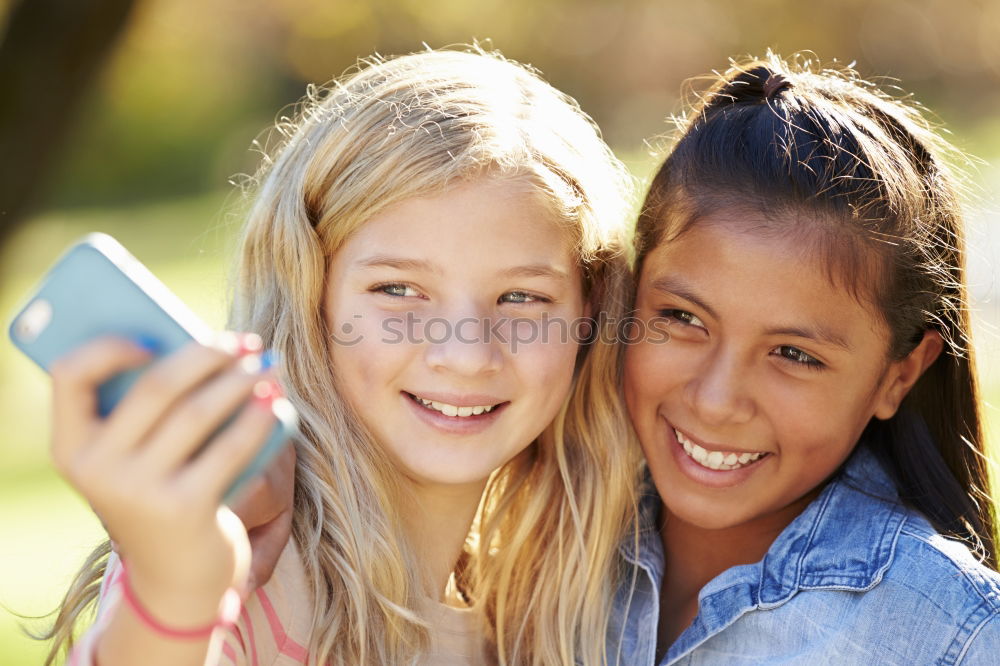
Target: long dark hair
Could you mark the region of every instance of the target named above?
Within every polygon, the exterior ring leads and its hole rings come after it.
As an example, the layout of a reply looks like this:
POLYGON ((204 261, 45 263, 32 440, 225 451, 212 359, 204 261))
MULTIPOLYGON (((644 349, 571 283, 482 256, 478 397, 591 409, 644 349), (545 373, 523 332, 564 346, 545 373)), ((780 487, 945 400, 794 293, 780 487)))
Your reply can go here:
POLYGON ((959 154, 936 134, 917 108, 882 92, 849 69, 820 69, 804 56, 788 61, 770 53, 764 58, 735 64, 700 98, 682 125, 678 141, 653 180, 637 225, 637 271, 648 252, 719 209, 751 212, 774 223, 771 232, 796 235, 825 258, 830 277, 875 308, 890 330, 889 357, 900 360, 913 350, 929 328, 940 332, 946 347, 909 393, 896 416, 884 422, 873 419, 863 440, 869 443, 895 477, 902 500, 925 514, 939 531, 967 541, 992 568, 997 567, 995 506, 991 497, 970 326, 965 274, 964 235, 957 181, 944 158, 959 154))

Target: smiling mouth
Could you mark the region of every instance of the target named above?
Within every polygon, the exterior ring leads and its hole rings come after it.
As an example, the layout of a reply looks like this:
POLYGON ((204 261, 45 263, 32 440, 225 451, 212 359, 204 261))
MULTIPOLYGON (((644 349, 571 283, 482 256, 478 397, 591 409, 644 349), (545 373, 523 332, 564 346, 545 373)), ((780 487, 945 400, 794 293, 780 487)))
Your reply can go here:
POLYGON ((431 400, 423 398, 412 393, 404 392, 408 397, 419 405, 429 410, 438 412, 448 417, 468 418, 490 413, 506 405, 506 402, 489 405, 463 406, 458 406, 431 400))
POLYGON ((673 428, 673 432, 689 458, 701 466, 716 471, 727 471, 739 469, 753 465, 771 454, 766 452, 746 452, 740 453, 715 451, 704 448, 693 441, 678 429, 673 428))

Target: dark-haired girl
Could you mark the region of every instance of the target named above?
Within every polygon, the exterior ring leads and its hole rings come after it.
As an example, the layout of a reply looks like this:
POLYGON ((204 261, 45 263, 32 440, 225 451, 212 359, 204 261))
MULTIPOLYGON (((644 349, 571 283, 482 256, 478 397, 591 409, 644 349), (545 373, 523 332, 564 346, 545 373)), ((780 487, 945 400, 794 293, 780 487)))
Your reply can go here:
POLYGON ((650 480, 641 507, 642 531, 622 549, 636 574, 635 585, 621 590, 610 661, 626 664, 1000 664, 1000 576, 997 572, 995 507, 991 500, 969 326, 962 220, 953 177, 942 158, 948 149, 918 113, 853 76, 770 57, 732 67, 702 99, 651 186, 637 226, 637 316, 642 320, 666 319, 670 341, 634 343, 626 351, 625 398, 647 460, 650 480))

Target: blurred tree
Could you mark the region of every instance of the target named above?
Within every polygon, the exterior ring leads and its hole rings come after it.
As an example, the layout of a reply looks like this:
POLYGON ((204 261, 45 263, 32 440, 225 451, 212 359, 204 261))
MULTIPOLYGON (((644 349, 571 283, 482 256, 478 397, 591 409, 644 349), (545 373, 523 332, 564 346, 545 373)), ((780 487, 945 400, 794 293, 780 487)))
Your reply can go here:
POLYGON ((22 0, 13 6, 8 17, 6 32, 0 45, 0 201, 0 247, 23 218, 42 190, 71 129, 80 103, 124 29, 136 0, 22 0))

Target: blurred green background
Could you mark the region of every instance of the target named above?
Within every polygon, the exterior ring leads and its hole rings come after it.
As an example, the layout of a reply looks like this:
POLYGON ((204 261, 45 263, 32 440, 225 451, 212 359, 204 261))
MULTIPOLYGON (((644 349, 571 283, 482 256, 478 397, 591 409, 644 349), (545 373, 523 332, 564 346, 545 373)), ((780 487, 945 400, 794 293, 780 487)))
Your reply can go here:
MULTIPOLYGON (((683 80, 726 67, 729 56, 810 50, 824 61, 855 62, 864 76, 891 76, 934 112, 959 147, 979 158, 970 172, 970 275, 976 307, 977 345, 988 401, 1000 405, 998 278, 1000 243, 996 197, 1000 186, 1000 74, 1000 3, 981 0, 897 0, 812 3, 799 0, 710 0, 699 2, 640 0, 215 0, 201 3, 139 0, 125 3, 129 17, 77 108, 67 109, 67 137, 46 171, 27 215, 0 248, 0 312, 6 322, 24 294, 67 243, 92 229, 114 234, 211 324, 222 324, 225 310, 225 267, 242 200, 230 182, 254 170, 259 153, 253 141, 304 93, 306 83, 327 81, 371 53, 394 54, 482 39, 511 58, 537 66, 553 84, 575 97, 599 123, 613 147, 640 177, 654 165, 647 141, 668 129, 666 115, 680 110, 683 80)), ((48 462, 48 384, 44 375, 3 340, 0 353, 0 665, 40 664, 43 647, 23 636, 15 615, 45 615, 54 609, 75 568, 100 537, 100 528, 85 506, 50 470, 48 462)), ((40 110, 59 110, 61 90, 54 86, 32 102, 40 110)), ((0 0, 0 31, 4 31, 19 2, 0 0)), ((1000 422, 996 406, 987 406, 994 443, 1000 443, 1000 422)), ((15 176, 20 166, 3 153, 0 179, 15 176)), ((26 41, 43 45, 60 37, 43 31, 26 41)), ((32 61, 5 64, 31 71, 32 61)))

